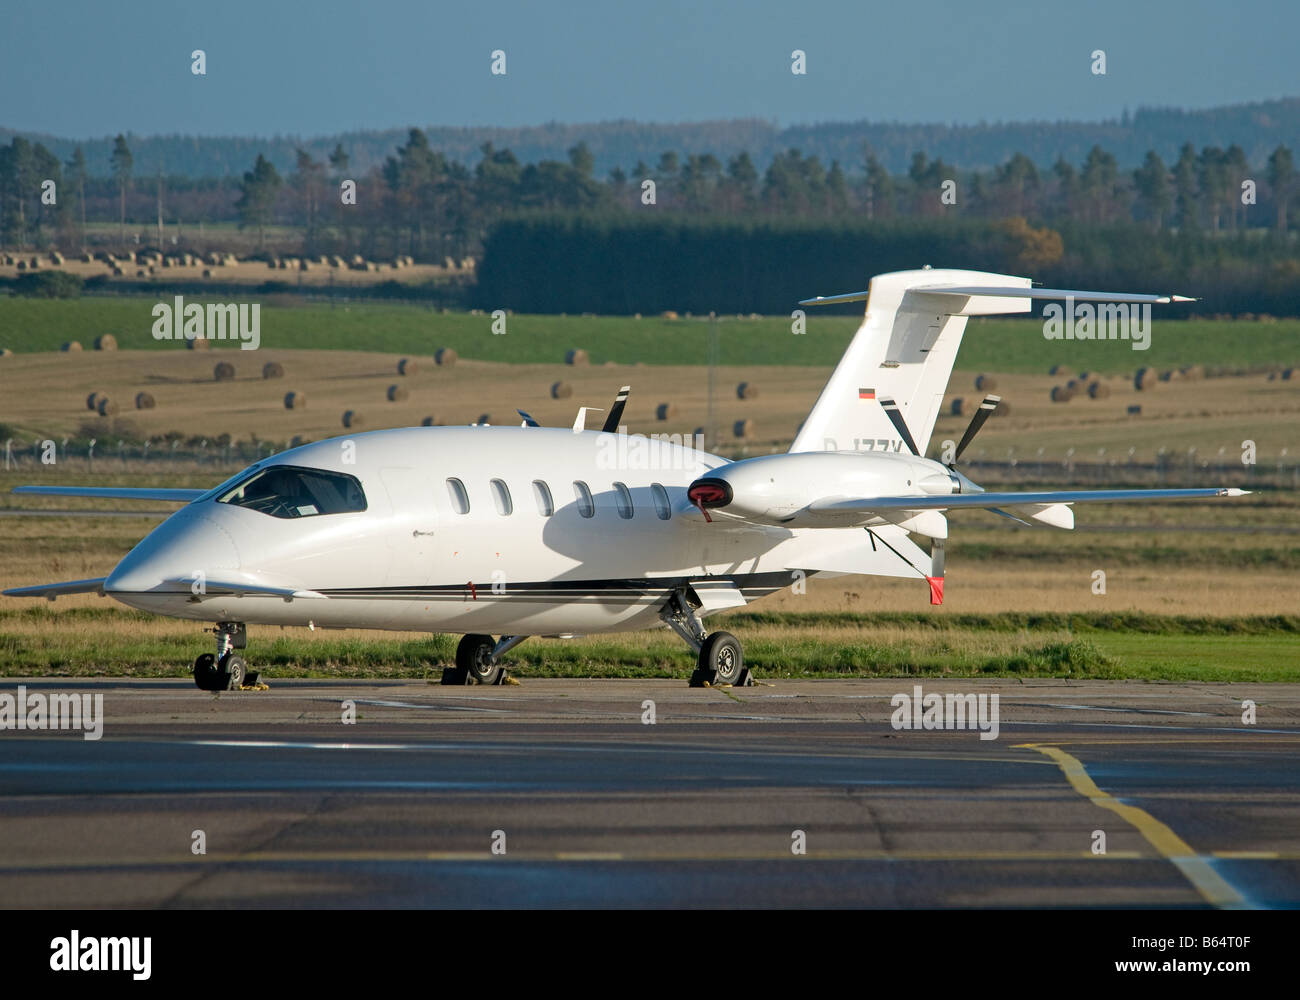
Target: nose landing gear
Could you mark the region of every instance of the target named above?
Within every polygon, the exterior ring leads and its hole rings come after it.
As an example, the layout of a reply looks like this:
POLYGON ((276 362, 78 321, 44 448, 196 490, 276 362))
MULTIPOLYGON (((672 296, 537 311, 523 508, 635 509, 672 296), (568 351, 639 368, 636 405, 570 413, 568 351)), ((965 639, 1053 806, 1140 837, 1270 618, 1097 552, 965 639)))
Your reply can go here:
POLYGON ((260 684, 258 672, 250 671, 246 662, 236 651, 245 649, 247 644, 246 626, 242 623, 219 622, 211 631, 216 635, 217 652, 201 654, 194 662, 192 670, 196 685, 202 690, 211 691, 265 689, 265 685, 260 684))

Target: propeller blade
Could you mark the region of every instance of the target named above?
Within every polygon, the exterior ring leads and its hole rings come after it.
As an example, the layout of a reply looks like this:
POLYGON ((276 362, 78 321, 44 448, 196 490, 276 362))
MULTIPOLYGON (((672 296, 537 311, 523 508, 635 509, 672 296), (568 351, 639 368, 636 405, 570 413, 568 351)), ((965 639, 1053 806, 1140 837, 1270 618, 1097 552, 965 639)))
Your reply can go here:
POLYGON ((601 431, 613 433, 617 431, 630 391, 630 386, 622 386, 619 391, 614 404, 607 416, 601 431))
POLYGON ((536 427, 540 426, 539 422, 529 414, 520 409, 516 409, 516 411, 524 420, 524 424, 521 426, 527 426, 536 427))
POLYGON ((897 403, 892 399, 881 398, 880 402, 891 422, 908 448, 914 456, 920 457, 919 451, 898 407, 897 403))
POLYGON ((1001 508, 996 507, 986 508, 991 512, 1003 517, 1007 518, 1029 527, 1034 527, 1029 522, 1006 511, 1001 508))
POLYGON ((981 402, 956 448, 952 465, 959 459, 964 451, 1001 401, 1001 397, 996 395, 989 395, 981 402))

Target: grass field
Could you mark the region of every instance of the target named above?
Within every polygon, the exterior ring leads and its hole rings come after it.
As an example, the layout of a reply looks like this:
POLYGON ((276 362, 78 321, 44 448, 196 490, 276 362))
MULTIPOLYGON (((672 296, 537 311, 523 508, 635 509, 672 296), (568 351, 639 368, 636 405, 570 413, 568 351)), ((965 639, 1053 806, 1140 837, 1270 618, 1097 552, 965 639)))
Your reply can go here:
MULTIPOLYGON (((508 316, 506 335, 493 335, 491 316, 437 311, 427 307, 368 303, 279 305, 263 300, 261 319, 262 346, 272 350, 336 350, 428 355, 439 347, 451 347, 466 359, 524 364, 559 363, 570 348, 585 348, 594 364, 700 365, 707 362, 707 321, 701 318, 669 320, 660 317, 556 316, 508 316)), ((1153 320, 1151 348, 1137 352, 1125 341, 1047 341, 1036 320, 978 319, 971 321, 958 360, 962 370, 1044 375, 1054 363, 1110 375, 1131 374, 1137 367, 1300 365, 1300 319, 1265 322, 1182 320, 1172 311, 1153 320)), ((157 297, 86 297, 76 300, 37 300, 0 296, 0 345, 21 353, 58 350, 63 341, 80 340, 87 349, 99 334, 113 334, 123 349, 177 350, 180 344, 153 340, 151 308, 159 302, 171 303, 171 294, 161 289, 157 297)), ((789 317, 723 318, 719 325, 720 362, 725 365, 833 366, 860 322, 860 317, 830 316, 811 311, 805 335, 793 335, 789 317)))

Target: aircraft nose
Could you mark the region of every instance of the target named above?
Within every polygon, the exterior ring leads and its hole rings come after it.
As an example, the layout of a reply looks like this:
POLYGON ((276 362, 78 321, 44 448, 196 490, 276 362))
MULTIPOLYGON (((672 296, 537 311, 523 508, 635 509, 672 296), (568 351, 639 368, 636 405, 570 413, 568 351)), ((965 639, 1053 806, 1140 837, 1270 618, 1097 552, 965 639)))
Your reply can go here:
POLYGON ((239 552, 229 532, 214 520, 199 513, 179 511, 161 524, 124 557, 108 577, 104 586, 106 592, 142 592, 180 588, 163 585, 170 580, 194 580, 200 573, 204 579, 220 578, 221 572, 240 569, 239 552))

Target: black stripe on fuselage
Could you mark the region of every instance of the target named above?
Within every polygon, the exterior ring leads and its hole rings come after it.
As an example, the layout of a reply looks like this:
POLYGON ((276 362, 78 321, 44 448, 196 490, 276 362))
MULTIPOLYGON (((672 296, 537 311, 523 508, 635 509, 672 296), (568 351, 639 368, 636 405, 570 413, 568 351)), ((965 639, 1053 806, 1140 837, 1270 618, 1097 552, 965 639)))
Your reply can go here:
POLYGON ((419 600, 442 599, 464 600, 473 594, 484 596, 505 596, 536 601, 563 600, 592 597, 608 600, 635 600, 657 597, 689 584, 731 584, 747 596, 764 596, 792 584, 795 572, 809 573, 813 571, 784 571, 771 573, 740 574, 712 577, 675 577, 628 579, 530 581, 497 583, 498 590, 493 592, 493 581, 436 585, 420 585, 325 589, 317 591, 335 599, 400 599, 419 600))

